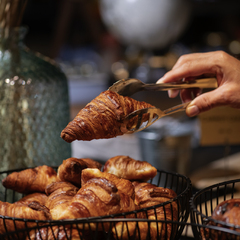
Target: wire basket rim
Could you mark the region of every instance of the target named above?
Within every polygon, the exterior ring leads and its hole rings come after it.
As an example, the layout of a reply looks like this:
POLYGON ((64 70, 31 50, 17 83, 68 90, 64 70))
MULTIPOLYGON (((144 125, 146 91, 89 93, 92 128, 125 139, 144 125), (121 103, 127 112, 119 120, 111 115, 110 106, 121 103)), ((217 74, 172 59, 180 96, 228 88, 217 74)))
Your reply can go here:
MULTIPOLYGON (((193 231, 193 228, 198 228, 206 230, 206 229, 218 231, 222 233, 226 233, 235 235, 236 236, 240 236, 240 232, 232 229, 227 228, 220 226, 210 225, 206 226, 206 225, 189 222, 183 222, 167 220, 163 220, 143 219, 138 219, 139 221, 137 222, 159 223, 176 225, 176 226, 180 227, 180 226, 188 228, 189 226, 193 231)), ((70 223, 68 222, 64 222, 64 224, 60 225, 58 223, 54 223, 49 225, 38 225, 33 227, 21 229, 19 229, 13 232, 11 232, 0 234, 0 236, 9 236, 14 235, 18 233, 25 232, 29 232, 33 230, 40 230, 44 228, 50 228, 58 226, 62 226, 63 227, 66 223, 66 225, 70 223)), ((106 223, 110 222, 111 224, 119 222, 119 220, 122 222, 135 222, 136 220, 137 219, 132 218, 128 218, 130 219, 105 219, 103 222, 99 220, 101 219, 96 219, 91 223, 106 223)), ((83 222, 83 224, 91 224, 89 223, 83 222)), ((72 221, 69 221, 74 223, 72 224, 77 224, 72 221)), ((72 229, 74 229, 73 226, 72 229)), ((99 230, 94 230, 97 231, 99 230)))
MULTIPOLYGON (((186 181, 186 186, 184 190, 175 197, 165 202, 148 207, 132 211, 121 213, 114 214, 101 216, 83 218, 75 219, 71 219, 73 221, 78 221, 98 219, 102 219, 112 217, 110 218, 115 218, 118 216, 122 216, 126 215, 135 214, 142 211, 146 211, 165 206, 165 205, 170 204, 175 201, 177 201, 184 196, 190 191, 191 191, 192 184, 190 178, 184 175, 164 170, 161 170, 157 169, 157 172, 160 173, 171 174, 173 178, 174 177, 180 177, 186 181)), ((41 220, 27 219, 11 217, 0 215, 0 219, 14 220, 19 221, 25 221, 41 223, 46 223, 58 221, 67 221, 70 219, 65 220, 41 220)), ((21 171, 27 169, 32 169, 36 167, 26 167, 28 168, 15 169, 3 171, 0 172, 0 175, 5 173, 8 174, 15 171, 21 171)), ((58 166, 49 166, 54 168, 58 168, 58 166)), ((121 219, 128 219, 126 218, 118 218, 121 219)))
MULTIPOLYGON (((231 224, 229 223, 214 219, 210 216, 207 216, 198 210, 196 204, 195 204, 197 197, 202 196, 200 195, 211 190, 225 185, 226 186, 229 184, 234 184, 238 182, 240 183, 240 178, 236 178, 238 179, 234 179, 225 181, 211 185, 198 191, 191 196, 190 199, 189 204, 190 202, 190 211, 192 212, 191 216, 193 213, 193 212, 201 216, 202 220, 203 218, 205 223, 206 222, 213 221, 214 223, 223 225, 224 227, 228 227, 236 229, 240 229, 240 226, 238 225, 231 224)), ((211 202, 214 199, 210 199, 211 202)), ((203 203, 205 202, 204 200, 203 203)))

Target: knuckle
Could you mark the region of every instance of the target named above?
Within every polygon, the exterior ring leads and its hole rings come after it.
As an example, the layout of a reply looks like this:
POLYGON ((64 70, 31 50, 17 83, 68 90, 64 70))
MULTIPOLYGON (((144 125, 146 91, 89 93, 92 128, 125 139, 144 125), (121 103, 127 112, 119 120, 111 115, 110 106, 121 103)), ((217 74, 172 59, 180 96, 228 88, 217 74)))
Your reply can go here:
POLYGON ((191 75, 191 71, 192 67, 191 68, 192 62, 190 61, 186 61, 188 62, 185 62, 182 64, 183 70, 184 68, 187 76, 191 75))
POLYGON ((184 55, 182 55, 178 58, 177 63, 179 64, 183 64, 185 62, 186 56, 184 55))
POLYGON ((216 59, 220 61, 227 61, 229 56, 227 53, 221 50, 220 50, 216 52, 216 59))

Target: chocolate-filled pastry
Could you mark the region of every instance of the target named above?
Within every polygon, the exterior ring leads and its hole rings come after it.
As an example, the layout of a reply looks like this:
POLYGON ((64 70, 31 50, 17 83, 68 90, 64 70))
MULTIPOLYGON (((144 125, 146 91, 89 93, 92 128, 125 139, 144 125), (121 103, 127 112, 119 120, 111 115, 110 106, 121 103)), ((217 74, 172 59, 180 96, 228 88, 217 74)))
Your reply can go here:
MULTIPOLYGON (((132 183, 135 187, 135 204, 141 209, 151 207, 160 204, 162 204, 168 201, 170 202, 162 206, 147 210, 144 214, 139 215, 139 218, 147 218, 151 220, 174 221, 178 221, 178 215, 180 207, 176 201, 171 201, 170 200, 178 196, 173 190, 156 186, 156 185, 149 183, 135 182, 132 183)), ((131 239, 170 239, 174 239, 176 232, 176 226, 172 224, 167 224, 160 222, 153 222, 151 223, 139 221, 138 223, 134 222, 129 222, 125 223, 121 222, 117 223, 116 227, 112 228, 115 239, 120 239, 124 240, 131 239)))
POLYGON ((120 178, 122 178, 130 180, 135 180, 146 181, 155 177, 157 173, 157 169, 154 167, 149 163, 145 161, 140 161, 129 157, 129 156, 120 155, 118 156, 113 157, 106 161, 103 171, 106 172, 113 174, 119 177, 120 178))
POLYGON ((237 225, 240 226, 240 199, 230 199, 222 202, 215 208, 212 214, 212 218, 216 220, 217 220, 231 224, 237 225))
MULTIPOLYGON (((91 239, 94 233, 92 232, 86 231, 86 230, 81 232, 80 230, 73 227, 60 226, 56 225, 58 226, 44 227, 35 229, 30 231, 26 240, 57 240, 55 239, 62 240, 76 240, 85 239, 83 240, 91 239)), ((103 236, 97 239, 104 239, 104 235, 102 234, 103 236)), ((100 233, 97 234, 100 235, 100 233)))
POLYGON ((7 176, 7 177, 2 180, 2 183, 5 188, 11 189, 17 192, 21 193, 30 194, 28 193, 40 192, 44 193, 47 185, 53 182, 58 181, 57 172, 52 168, 48 166, 44 165, 35 168, 31 168, 23 170, 19 172, 13 172, 7 176))
MULTIPOLYGON (((61 136, 65 141, 70 143, 75 140, 84 140, 89 141, 95 139, 107 139, 122 135, 127 132, 127 124, 133 125, 135 119, 129 123, 125 123, 124 118, 129 114, 136 110, 144 108, 153 107, 153 106, 145 102, 141 102, 133 99, 129 97, 125 97, 120 95, 114 92, 107 90, 103 92, 89 103, 82 109, 81 109, 77 115, 65 128, 61 133, 61 136)), ((147 120, 146 119, 147 115, 143 116, 143 121, 147 120)))
MULTIPOLYGON (((211 218, 207 224, 207 226, 216 226, 224 228, 231 229, 237 231, 239 234, 240 230, 240 201, 239 197, 234 199, 230 199, 223 201, 216 206, 213 211, 211 218), (232 226, 227 226, 227 224, 231 225, 232 226)), ((215 240, 219 239, 223 240, 234 239, 238 239, 235 234, 234 236, 230 233, 219 230, 208 228, 201 228, 200 231, 203 240, 206 239, 210 239, 215 240)))
MULTIPOLYGON (((177 195, 172 189, 161 187, 156 186, 155 184, 138 182, 138 181, 131 182, 135 188, 135 203, 141 207, 139 208, 144 208, 148 207, 165 202, 176 197, 177 197, 177 195)), ((178 208, 176 205, 176 209, 178 208)), ((178 212, 173 212, 176 213, 178 212)))
POLYGON ((101 169, 102 166, 103 165, 98 162, 93 160, 94 159, 86 158, 74 158, 72 157, 62 161, 64 162, 59 166, 57 174, 60 180, 70 182, 76 186, 79 187, 81 186, 81 173, 83 169, 88 168, 94 168, 101 169))
POLYGON ((112 182, 116 185, 117 189, 128 195, 133 199, 135 198, 134 186, 133 185, 130 181, 126 179, 120 178, 113 174, 105 172, 102 172, 98 169, 91 168, 93 169, 87 168, 82 171, 82 176, 81 183, 83 187, 88 181, 94 178, 104 178, 112 182))
POLYGON ((101 216, 114 214, 131 211, 135 211, 135 205, 134 200, 124 193, 119 190, 113 182, 104 178, 93 178, 88 181, 81 187, 77 193, 70 202, 70 204, 59 212, 58 220, 63 219, 73 219, 80 218, 101 216))

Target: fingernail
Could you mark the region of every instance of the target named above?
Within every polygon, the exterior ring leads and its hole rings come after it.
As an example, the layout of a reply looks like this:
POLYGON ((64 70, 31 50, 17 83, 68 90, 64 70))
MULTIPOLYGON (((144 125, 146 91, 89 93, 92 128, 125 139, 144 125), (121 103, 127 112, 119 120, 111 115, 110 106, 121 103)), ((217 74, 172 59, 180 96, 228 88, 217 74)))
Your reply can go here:
POLYGON ((164 83, 165 76, 163 76, 159 79, 158 80, 156 83, 164 83))
POLYGON ((199 112, 199 108, 195 105, 191 105, 193 106, 189 106, 186 110, 186 114, 190 117, 192 117, 198 115, 200 111, 199 112))
POLYGON ((163 79, 161 78, 155 83, 163 83, 163 79))
POLYGON ((175 93, 174 90, 168 90, 168 94, 170 98, 174 98, 175 97, 175 93))

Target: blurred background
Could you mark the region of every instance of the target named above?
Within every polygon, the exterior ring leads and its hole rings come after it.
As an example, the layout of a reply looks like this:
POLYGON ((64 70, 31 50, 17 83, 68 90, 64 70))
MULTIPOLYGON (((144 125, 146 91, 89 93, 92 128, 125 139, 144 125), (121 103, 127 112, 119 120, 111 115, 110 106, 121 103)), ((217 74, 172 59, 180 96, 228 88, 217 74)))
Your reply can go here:
MULTIPOLYGON (((67 76, 69 84, 69 91, 72 119, 81 108, 116 81, 122 78, 135 77, 147 83, 155 83, 166 71, 170 70, 180 56, 187 53, 223 50, 236 57, 240 57, 240 0, 235 0, 94 0, 29 0, 23 19, 23 24, 29 28, 25 43, 28 47, 57 61, 67 76)), ((238 162, 239 144, 226 141, 224 144, 214 143, 208 146, 201 144, 201 126, 198 118, 190 119, 183 113, 170 118, 163 119, 156 124, 153 130, 149 130, 138 135, 121 137, 109 140, 100 140, 88 142, 72 142, 72 153, 74 157, 91 157, 103 161, 117 154, 130 156, 137 159, 149 161, 159 168, 163 168, 189 175, 193 173, 200 170, 212 162, 221 161, 232 156, 238 162)), ((162 109, 173 106, 181 102, 179 98, 169 99, 166 92, 149 93, 145 92, 135 96, 162 109)), ((239 174, 240 170, 232 169, 227 170, 224 160, 225 171, 224 176, 239 174)), ((200 176, 195 175, 196 180, 200 176)))

